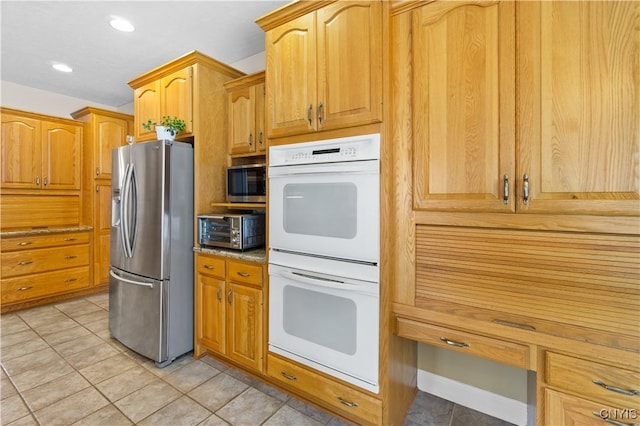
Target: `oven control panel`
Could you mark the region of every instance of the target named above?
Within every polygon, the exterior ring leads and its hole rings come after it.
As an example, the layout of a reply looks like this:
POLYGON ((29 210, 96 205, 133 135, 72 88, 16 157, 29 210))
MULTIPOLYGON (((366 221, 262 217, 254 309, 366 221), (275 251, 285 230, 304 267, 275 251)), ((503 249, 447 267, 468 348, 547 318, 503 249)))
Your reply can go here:
POLYGON ((342 162, 351 161, 374 160, 380 158, 380 134, 371 134, 352 137, 292 144, 270 147, 269 152, 269 163, 270 167, 277 166, 322 163, 342 162))

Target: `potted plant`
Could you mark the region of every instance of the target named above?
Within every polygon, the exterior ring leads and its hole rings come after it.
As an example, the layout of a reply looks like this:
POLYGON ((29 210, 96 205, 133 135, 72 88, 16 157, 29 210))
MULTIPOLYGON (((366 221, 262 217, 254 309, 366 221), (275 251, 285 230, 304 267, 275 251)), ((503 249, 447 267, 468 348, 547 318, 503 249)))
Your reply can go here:
POLYGON ((156 135, 159 140, 174 140, 176 135, 184 130, 186 125, 184 120, 180 119, 177 117, 163 116, 159 122, 156 122, 150 119, 146 122, 142 124, 143 128, 151 131, 151 126, 155 126, 156 135))

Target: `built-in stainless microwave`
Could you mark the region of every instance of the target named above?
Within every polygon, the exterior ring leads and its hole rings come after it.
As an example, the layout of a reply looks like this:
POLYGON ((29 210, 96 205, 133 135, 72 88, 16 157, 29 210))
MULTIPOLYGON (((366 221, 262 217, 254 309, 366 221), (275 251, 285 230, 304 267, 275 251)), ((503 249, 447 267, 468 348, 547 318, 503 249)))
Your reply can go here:
POLYGON ((266 166, 263 162, 258 164, 242 165, 228 167, 226 175, 227 190, 226 197, 227 202, 261 203, 266 201, 266 166))
POLYGON ((199 215, 198 219, 199 245, 204 246, 228 248, 240 250, 245 250, 251 248, 264 246, 265 240, 265 218, 264 214, 225 214, 218 215, 214 214, 208 215, 199 215))

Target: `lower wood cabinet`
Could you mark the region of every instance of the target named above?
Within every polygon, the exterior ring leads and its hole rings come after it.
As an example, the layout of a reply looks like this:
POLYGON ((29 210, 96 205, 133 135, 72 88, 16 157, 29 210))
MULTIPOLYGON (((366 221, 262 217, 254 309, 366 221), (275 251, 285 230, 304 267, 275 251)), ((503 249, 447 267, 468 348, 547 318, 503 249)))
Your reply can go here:
POLYGON ((333 411, 359 424, 381 424, 382 418, 382 402, 376 398, 319 373, 313 370, 277 356, 270 354, 267 357, 267 373, 271 378, 285 387, 293 390, 297 393, 323 406, 327 406, 333 411))
POLYGON ((1 299, 3 310, 9 305, 67 293, 91 287, 90 270, 90 236, 88 232, 79 232, 46 233, 2 238, 2 250, 0 254, 1 266, 0 270, 2 294, 1 299))
POLYGON ((263 322, 263 288, 265 269, 263 264, 230 259, 204 254, 196 254, 195 325, 195 356, 199 357, 207 351, 211 351, 251 370, 259 372, 263 371, 263 322))

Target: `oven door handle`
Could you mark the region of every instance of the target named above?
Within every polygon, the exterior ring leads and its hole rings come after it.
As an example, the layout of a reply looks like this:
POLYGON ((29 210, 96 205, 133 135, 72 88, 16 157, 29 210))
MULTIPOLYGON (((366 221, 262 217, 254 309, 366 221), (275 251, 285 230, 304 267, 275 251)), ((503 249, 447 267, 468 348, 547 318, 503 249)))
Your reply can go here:
POLYGON ((347 283, 338 279, 336 279, 305 273, 293 271, 281 271, 280 273, 286 278, 296 281, 320 287, 336 289, 346 291, 355 292, 368 295, 376 295, 377 293, 361 286, 347 283))
POLYGON ((307 165, 274 166, 268 168, 268 178, 301 175, 336 174, 379 174, 379 160, 370 160, 368 161, 345 163, 336 163, 307 165))

